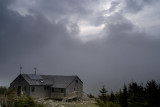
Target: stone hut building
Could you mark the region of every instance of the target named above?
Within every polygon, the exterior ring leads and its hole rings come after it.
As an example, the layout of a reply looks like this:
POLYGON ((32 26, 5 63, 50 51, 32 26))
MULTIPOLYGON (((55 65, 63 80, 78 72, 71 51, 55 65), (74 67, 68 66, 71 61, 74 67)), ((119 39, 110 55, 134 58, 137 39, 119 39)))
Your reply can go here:
POLYGON ((83 83, 78 76, 70 76, 52 75, 47 75, 29 74, 20 74, 10 85, 11 88, 15 88, 16 92, 17 92, 17 96, 19 96, 21 94, 25 96, 27 96, 28 95, 33 97, 34 98, 46 98, 46 97, 58 99, 69 98, 77 98, 82 96, 83 88, 83 83))

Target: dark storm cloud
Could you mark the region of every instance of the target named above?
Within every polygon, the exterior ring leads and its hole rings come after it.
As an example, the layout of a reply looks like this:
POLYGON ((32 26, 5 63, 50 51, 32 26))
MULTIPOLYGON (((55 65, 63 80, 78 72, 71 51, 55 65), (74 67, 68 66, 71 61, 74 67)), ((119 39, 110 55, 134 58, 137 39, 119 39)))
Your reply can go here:
MULTIPOLYGON (((65 44, 65 41, 69 41, 70 39, 66 31, 66 30, 65 26, 60 23, 56 24, 55 23, 51 23, 42 16, 43 15, 38 12, 34 11, 31 12, 34 12, 34 16, 29 15, 23 16, 21 16, 18 12, 10 10, 7 7, 7 3, 1 3, 0 10, 1 17, 0 18, 0 51, 1 49, 0 56, 0 63, 1 73, 5 75, 6 75, 10 72, 18 71, 17 69, 15 70, 11 70, 12 66, 19 66, 19 64, 25 64, 30 63, 32 66, 37 65, 35 61, 38 57, 36 56, 42 57, 41 52, 44 56, 43 49, 48 44, 52 43, 52 45, 56 45, 57 43, 61 42, 65 44), (42 51, 37 51, 40 50, 42 51)), ((45 51, 46 55, 47 55, 47 50, 45 51)))
MULTIPOLYGON (((42 46, 43 48, 43 45, 50 41, 53 37, 56 38, 56 36, 67 35, 66 32, 65 27, 60 24, 49 23, 42 15, 38 13, 33 13, 36 15, 33 17, 28 15, 26 16, 22 16, 20 15, 16 12, 10 10, 3 6, 0 10, 1 15, 0 19, 1 21, 0 28, 0 34, 1 39, 0 40, 1 46, 1 50, 4 50, 1 52, 1 56, 5 55, 12 56, 17 55, 17 53, 21 53, 20 54, 25 52, 30 51, 42 46), (53 34, 55 33, 56 35, 53 34)), ((6 57, 2 57, 3 59, 7 60, 6 57)), ((1 59, 2 63, 4 60, 2 61, 1 59)))
MULTIPOLYGON (((160 56, 160 39, 157 37, 153 37, 148 34, 137 26, 130 20, 118 12, 106 17, 98 16, 95 18, 89 15, 96 12, 91 9, 99 3, 98 1, 77 1, 73 0, 67 1, 58 1, 48 0, 46 1, 40 1, 30 6, 26 7, 30 14, 26 15, 21 15, 17 10, 7 8, 17 2, 1 1, 0 4, 0 59, 0 67, 1 79, 0 84, 7 85, 19 74, 19 64, 22 64, 23 68, 22 73, 32 73, 34 67, 38 67, 38 73, 43 74, 48 74, 77 75, 84 81, 84 91, 89 92, 97 93, 103 82, 107 89, 118 90, 123 84, 133 80, 140 82, 146 81, 151 79, 155 79, 159 81, 160 59, 159 54, 160 56), (98 34, 102 34, 102 38, 86 42, 81 41, 77 36, 79 32, 79 27, 76 21, 80 19, 90 21, 91 25, 98 25, 105 24, 105 28, 98 34), (70 33, 65 26, 70 26, 72 29, 70 33), (70 16, 76 17, 77 20, 70 20, 70 16), (51 20, 47 19, 51 17, 51 20), (60 20, 57 23, 56 20, 60 20)), ((129 12, 135 13, 141 10, 144 4, 152 1, 147 0, 138 4, 138 1, 132 0, 125 1, 127 5, 125 8, 129 10, 129 12)), ((109 12, 114 12, 122 2, 113 1, 109 10, 109 12)), ((101 14, 101 12, 96 14, 101 14)))
MULTIPOLYGON (((52 23, 47 20, 42 14, 41 12, 34 9, 31 12, 35 15, 33 16, 29 15, 23 16, 18 13, 18 12, 8 9, 8 4, 10 4, 9 0, 7 4, 7 2, 1 2, 0 11, 1 16, 0 19, 0 51, 1 49, 0 56, 0 64, 1 72, 3 75, 7 75, 7 74, 11 75, 17 73, 18 73, 17 67, 16 69, 11 69, 19 66, 19 64, 25 65, 27 66, 23 68, 31 67, 29 66, 33 67, 42 63, 46 63, 48 64, 50 58, 45 56, 49 55, 48 54, 53 56, 49 56, 56 60, 54 61, 61 62, 62 57, 61 59, 60 56, 61 58, 61 53, 65 53, 65 49, 67 55, 67 47, 72 48, 72 44, 75 42, 71 43, 73 39, 71 39, 65 27, 65 21, 57 23, 52 22, 52 23), (49 44, 53 45, 49 48, 51 49, 46 48, 48 44, 49 44), (60 59, 56 59, 57 55, 59 55, 60 57, 57 57, 60 59), (58 53, 55 52, 55 56, 53 51, 58 51, 58 53), (51 51, 50 51, 53 47, 54 49, 55 50, 51 51), (60 47, 64 47, 63 51, 60 47), (51 54, 49 53, 52 52, 51 54)), ((50 66, 52 66, 51 63, 50 66)), ((4 81, 3 84, 5 84, 4 81)), ((46 70, 49 71, 51 70, 46 70)), ((33 71, 28 71, 31 72, 33 71)))
POLYGON ((131 81, 132 79, 141 82, 146 81, 150 79, 155 79, 159 81, 159 76, 158 78, 160 66, 160 60, 159 53, 160 55, 160 50, 158 49, 160 45, 160 38, 154 39, 151 37, 145 37, 148 35, 144 32, 140 31, 138 31, 136 26, 122 16, 120 15, 114 15, 116 16, 112 16, 107 20, 110 22, 114 22, 112 23, 108 23, 106 29, 105 27, 104 31, 107 36, 97 44, 94 43, 90 45, 90 49, 91 53, 87 55, 91 55, 95 56, 89 59, 95 59, 94 61, 90 61, 93 63, 94 67, 91 67, 92 74, 100 77, 102 78, 98 78, 93 82, 98 84, 97 79, 102 82, 103 81, 108 89, 111 87, 114 88, 114 87, 118 87, 125 82, 131 81))

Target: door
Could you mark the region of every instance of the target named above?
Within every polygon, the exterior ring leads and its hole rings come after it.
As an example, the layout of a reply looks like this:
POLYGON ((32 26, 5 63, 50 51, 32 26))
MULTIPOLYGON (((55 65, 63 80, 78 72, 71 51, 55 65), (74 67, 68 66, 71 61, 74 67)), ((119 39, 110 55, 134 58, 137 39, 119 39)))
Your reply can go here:
POLYGON ((22 87, 20 86, 18 86, 17 91, 17 96, 20 96, 22 87))

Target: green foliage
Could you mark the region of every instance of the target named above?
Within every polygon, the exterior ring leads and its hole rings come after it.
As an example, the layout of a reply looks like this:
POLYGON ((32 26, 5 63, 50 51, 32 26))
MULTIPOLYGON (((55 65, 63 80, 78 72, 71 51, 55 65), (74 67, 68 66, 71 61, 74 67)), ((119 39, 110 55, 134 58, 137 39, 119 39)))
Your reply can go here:
POLYGON ((96 98, 95 101, 96 101, 96 105, 98 105, 100 107, 106 107, 106 104, 103 102, 105 101, 103 101, 98 98, 96 98))
POLYGON ((3 104, 2 106, 7 107, 45 107, 44 104, 39 104, 36 102, 35 102, 33 98, 29 96, 25 97, 22 96, 18 97, 16 95, 16 90, 12 88, 8 88, 0 86, 0 90, 1 100, 3 101, 0 101, 4 103, 3 104))
POLYGON ((46 107, 42 104, 38 104, 37 102, 35 102, 33 98, 29 96, 27 97, 23 97, 21 96, 17 98, 14 104, 14 107, 46 107))
POLYGON ((122 107, 144 107, 149 106, 147 107, 156 106, 156 107, 160 106, 160 85, 159 85, 153 80, 147 82, 146 86, 142 86, 142 84, 140 84, 140 85, 135 82, 129 83, 127 88, 125 85, 122 92, 121 90, 119 93, 119 103, 121 106, 122 107))
POLYGON ((126 85, 124 85, 123 90, 123 92, 120 92, 120 93, 119 97, 120 95, 119 101, 119 105, 120 103, 121 107, 128 107, 128 91, 126 85))
POLYGON ((19 97, 15 100, 14 105, 16 107, 22 107, 27 106, 27 105, 24 98, 20 96, 21 97, 19 97))
POLYGON ((96 104, 97 105, 100 107, 119 107, 121 106, 117 103, 116 102, 115 96, 113 92, 112 92, 110 96, 108 94, 107 96, 107 91, 104 86, 103 86, 101 90, 100 91, 100 96, 99 94, 98 98, 95 98, 96 104))
POLYGON ((146 90, 145 88, 146 92, 145 90, 146 95, 146 99, 149 105, 153 105, 154 106, 159 105, 160 107, 160 86, 159 88, 160 84, 159 86, 153 79, 152 81, 148 81, 146 85, 146 90))
POLYGON ((146 85, 138 84, 136 82, 132 82, 127 85, 124 85, 123 89, 121 90, 117 93, 116 94, 111 91, 111 94, 107 95, 106 94, 107 91, 106 90, 104 87, 100 90, 100 94, 101 93, 97 99, 96 97, 96 104, 100 106, 98 107, 160 107, 160 84, 157 84, 156 81, 152 80, 146 83, 146 85))
POLYGON ((106 96, 107 91, 104 86, 103 87, 100 91, 99 99, 105 104, 107 103, 107 94, 106 96))
POLYGON ((109 99, 111 102, 115 102, 115 96, 113 92, 112 91, 109 99))
POLYGON ((9 89, 5 92, 5 96, 7 99, 8 106, 12 107, 14 104, 14 102, 16 98, 16 90, 15 89, 7 88, 9 89))
POLYGON ((7 88, 6 87, 0 86, 0 95, 4 95, 7 90, 7 88))
POLYGON ((107 102, 107 105, 104 107, 121 107, 119 104, 111 102, 107 102))
POLYGON ((91 92, 90 94, 87 94, 87 97, 91 98, 95 98, 93 94, 92 96, 91 92))

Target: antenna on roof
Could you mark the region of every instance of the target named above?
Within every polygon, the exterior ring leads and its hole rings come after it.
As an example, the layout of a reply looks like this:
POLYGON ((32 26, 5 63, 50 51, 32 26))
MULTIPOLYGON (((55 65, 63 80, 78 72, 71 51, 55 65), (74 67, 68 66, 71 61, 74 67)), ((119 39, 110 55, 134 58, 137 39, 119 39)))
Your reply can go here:
POLYGON ((36 76, 36 72, 37 68, 35 66, 34 71, 35 69, 35 74, 36 76))
POLYGON ((21 63, 20 66, 20 73, 21 75, 22 68, 21 63))

